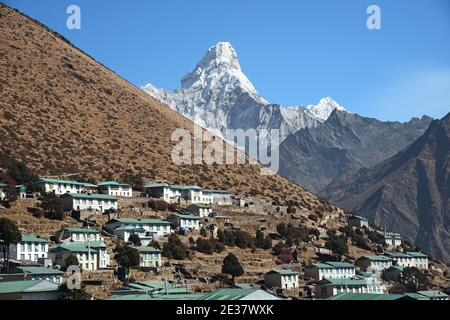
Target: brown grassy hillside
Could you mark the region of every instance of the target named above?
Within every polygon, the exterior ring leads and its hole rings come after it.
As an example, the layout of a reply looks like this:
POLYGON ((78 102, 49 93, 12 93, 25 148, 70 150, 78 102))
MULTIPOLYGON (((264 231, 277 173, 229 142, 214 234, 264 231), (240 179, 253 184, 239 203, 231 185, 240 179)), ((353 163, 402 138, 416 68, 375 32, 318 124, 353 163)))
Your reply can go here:
POLYGON ((178 167, 171 162, 170 155, 173 144, 169 139, 174 128, 183 128, 193 131, 193 123, 152 98, 91 58, 44 26, 0 3, 0 140, 0 151, 11 155, 22 161, 42 175, 52 175, 76 173, 95 179, 118 178, 127 170, 131 170, 135 175, 177 183, 191 183, 213 188, 227 188, 239 194, 252 193, 271 199, 279 198, 281 203, 291 200, 301 205, 323 211, 324 202, 312 194, 278 176, 261 176, 259 166, 248 165, 216 166, 199 165, 178 167))

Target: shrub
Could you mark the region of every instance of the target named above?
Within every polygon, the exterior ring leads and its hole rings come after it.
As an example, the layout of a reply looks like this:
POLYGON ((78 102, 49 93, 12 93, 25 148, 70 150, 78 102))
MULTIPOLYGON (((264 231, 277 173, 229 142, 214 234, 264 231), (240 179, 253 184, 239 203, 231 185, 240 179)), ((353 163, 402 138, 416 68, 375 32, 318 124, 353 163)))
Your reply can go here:
POLYGON ((173 234, 169 236, 168 242, 164 244, 163 248, 163 252, 162 254, 166 257, 170 259, 182 260, 186 259, 186 252, 187 248, 185 246, 181 241, 177 235, 173 234))
POLYGON ((279 254, 277 258, 284 263, 290 263, 294 260, 293 253, 291 249, 283 249, 280 254, 279 254))
POLYGON ((317 222, 319 221, 319 217, 315 214, 311 213, 313 214, 309 214, 308 217, 308 219, 313 220, 311 221, 317 222))
POLYGON ((149 201, 149 207, 156 211, 167 211, 169 207, 169 205, 166 201, 157 199, 153 199, 149 201))

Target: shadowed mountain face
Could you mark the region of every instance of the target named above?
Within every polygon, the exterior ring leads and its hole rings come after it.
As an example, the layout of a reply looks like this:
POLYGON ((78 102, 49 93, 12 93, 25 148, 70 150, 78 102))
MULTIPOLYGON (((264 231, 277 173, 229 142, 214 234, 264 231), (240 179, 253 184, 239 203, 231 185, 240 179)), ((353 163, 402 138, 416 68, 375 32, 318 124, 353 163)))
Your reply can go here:
POLYGON ((315 192, 320 193, 322 189, 336 178, 350 170, 356 170, 366 167, 370 167, 393 155, 413 142, 424 133, 432 120, 431 118, 413 119, 408 123, 390 122, 384 122, 374 119, 364 117, 346 112, 335 110, 326 122, 314 128, 305 128, 287 137, 285 141, 280 145, 280 174, 301 185, 315 192))
POLYGON ((176 165, 172 162, 171 153, 175 144, 171 139, 172 132, 179 127, 193 133, 194 126, 192 122, 137 88, 73 46, 65 39, 41 24, 0 3, 0 153, 5 153, 25 163, 40 175, 61 175, 79 173, 87 178, 102 179, 120 179, 125 173, 175 183, 197 184, 209 188, 224 188, 241 195, 250 193, 270 199, 277 199, 281 202, 292 201, 317 208, 325 206, 324 201, 298 186, 278 176, 261 176, 260 165, 176 165))
POLYGON ((410 241, 432 254, 437 258, 450 260, 450 114, 443 119, 432 122, 425 134, 407 148, 394 156, 369 169, 364 169, 342 176, 324 189, 324 193, 332 202, 370 218, 376 224, 386 226, 389 230, 399 232, 410 241))

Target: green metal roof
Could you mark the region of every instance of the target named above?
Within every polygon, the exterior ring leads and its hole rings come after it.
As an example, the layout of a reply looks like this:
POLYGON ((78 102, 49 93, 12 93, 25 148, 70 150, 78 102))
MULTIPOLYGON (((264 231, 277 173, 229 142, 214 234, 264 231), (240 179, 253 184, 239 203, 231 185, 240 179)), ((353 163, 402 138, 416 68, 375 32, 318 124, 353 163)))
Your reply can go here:
POLYGON ((404 296, 406 296, 415 300, 430 300, 430 298, 420 294, 416 293, 405 293, 404 296))
POLYGON ((52 291, 57 291, 59 288, 59 286, 53 283, 46 280, 23 280, 19 281, 14 281, 0 282, 0 294, 19 293, 45 292, 52 291))
POLYGON ((130 187, 130 185, 128 184, 120 183, 116 181, 107 181, 103 182, 97 185, 97 186, 101 187, 102 186, 126 186, 130 187))
POLYGON ((198 186, 193 186, 177 185, 170 185, 170 188, 174 189, 187 190, 193 189, 197 190, 201 190, 202 188, 198 186))
MULTIPOLYGON (((66 243, 50 248, 49 251, 51 253, 62 252, 67 251, 77 253, 88 253, 89 251, 88 245, 84 243, 72 242, 70 243, 66 243)), ((93 242, 89 242, 91 248, 90 249, 91 253, 93 253, 98 252, 96 248, 103 247, 104 247, 104 244, 100 241, 91 241, 93 242)))
POLYGON ((85 183, 77 181, 65 180, 49 178, 40 178, 39 181, 39 183, 51 183, 68 184, 75 185, 84 186, 85 183))
POLYGON ((390 252, 385 254, 388 256, 394 258, 412 258, 412 256, 408 254, 404 253, 396 252, 390 252))
POLYGON ((305 268, 312 269, 316 268, 321 269, 329 269, 333 268, 333 267, 327 264, 323 263, 314 263, 309 265, 305 268))
POLYGON ((400 299, 404 296, 400 294, 375 294, 355 293, 342 293, 335 295, 328 298, 325 300, 396 300, 400 299))
MULTIPOLYGON (((250 289, 228 288, 223 288, 221 289, 217 289, 212 292, 199 297, 198 301, 199 300, 241 300, 247 296, 254 293, 258 291, 263 291, 260 289, 250 289)), ((275 301, 276 300, 281 300, 280 298, 276 296, 269 293, 266 294, 271 295, 272 295, 275 301)))
POLYGON ((220 194, 230 194, 230 192, 226 190, 219 190, 207 189, 202 190, 205 192, 220 194))
POLYGON ((277 274, 286 275, 297 275, 298 273, 293 271, 289 269, 284 269, 278 268, 280 269, 273 269, 267 272, 266 274, 279 273, 277 274))
POLYGON ((394 269, 399 271, 401 272, 405 269, 401 266, 391 265, 393 266, 391 266, 387 269, 385 270, 390 270, 394 269))
POLYGON ((364 217, 357 215, 352 215, 351 218, 354 219, 366 221, 368 221, 368 219, 364 217))
POLYGON ((205 295, 203 294, 163 294, 159 293, 154 295, 144 294, 117 295, 114 295, 106 300, 127 301, 133 300, 135 301, 139 301, 146 300, 144 301, 153 300, 182 300, 180 301, 198 300, 205 295))
POLYGON ((38 275, 61 275, 65 273, 57 269, 40 267, 34 267, 23 266, 17 268, 20 269, 25 273, 28 273, 38 275))
POLYGON ((189 206, 196 206, 196 207, 209 209, 213 207, 212 206, 211 204, 203 203, 195 203, 197 204, 192 204, 189 206))
POLYGON ((21 242, 23 242, 28 243, 26 242, 31 242, 36 243, 34 242, 43 243, 48 243, 48 240, 41 238, 37 236, 31 235, 24 235, 26 236, 22 236, 22 238, 21 242))
POLYGON ((363 285, 364 286, 368 284, 367 280, 361 279, 357 279, 339 278, 327 278, 322 280, 318 283, 325 284, 339 285, 350 286, 359 286, 363 285))
POLYGON ((8 185, 6 183, 0 182, 0 187, 5 187, 8 185))
POLYGON ((434 290, 431 290, 427 291, 418 291, 417 293, 426 297, 433 298, 447 298, 448 296, 448 295, 440 291, 434 290))
POLYGON ((112 222, 118 222, 126 224, 145 224, 164 225, 169 225, 170 223, 166 221, 155 219, 136 219, 124 218, 122 219, 113 219, 109 221, 112 222))
POLYGON ((181 219, 196 220, 200 220, 201 218, 197 216, 185 214, 174 213, 173 216, 179 217, 181 219))
POLYGON ((358 259, 364 259, 372 261, 391 261, 392 259, 392 258, 381 255, 377 255, 379 256, 363 256, 358 259))
POLYGON ((409 255, 417 258, 426 258, 429 256, 421 252, 405 252, 409 255))
POLYGON ((136 249, 138 252, 143 253, 161 253, 162 251, 156 248, 152 247, 146 247, 140 246, 142 247, 137 247, 133 246, 132 248, 136 249))
POLYGON ((98 234, 99 232, 99 231, 94 229, 88 228, 66 228, 63 230, 72 233, 91 233, 98 234))
POLYGON ((75 193, 68 193, 63 195, 60 197, 65 197, 70 196, 77 199, 93 199, 98 200, 96 199, 103 200, 109 200, 116 201, 118 200, 116 197, 108 195, 102 194, 93 194, 75 193))
POLYGON ((165 183, 150 183, 152 184, 145 185, 144 189, 145 188, 154 188, 165 187, 169 187, 169 184, 165 183))
POLYGON ((352 264, 345 262, 337 262, 331 261, 329 262, 324 262, 327 264, 335 268, 354 268, 356 267, 352 264))

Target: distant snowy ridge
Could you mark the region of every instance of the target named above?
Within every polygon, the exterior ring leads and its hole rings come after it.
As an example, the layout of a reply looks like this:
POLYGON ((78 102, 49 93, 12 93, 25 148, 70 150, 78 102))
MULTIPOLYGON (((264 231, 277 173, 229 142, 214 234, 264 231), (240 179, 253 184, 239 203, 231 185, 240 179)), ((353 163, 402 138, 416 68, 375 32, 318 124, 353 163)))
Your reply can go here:
POLYGON ((150 84, 141 87, 147 93, 193 121, 204 128, 221 132, 224 137, 227 129, 280 129, 281 137, 281 142, 290 134, 306 127, 314 127, 321 123, 325 122, 335 109, 346 111, 343 107, 329 97, 320 100, 317 105, 301 106, 286 108, 273 104, 262 98, 250 81, 242 71, 235 49, 227 42, 221 42, 211 47, 194 69, 181 79, 181 89, 170 91, 159 89, 150 84))

